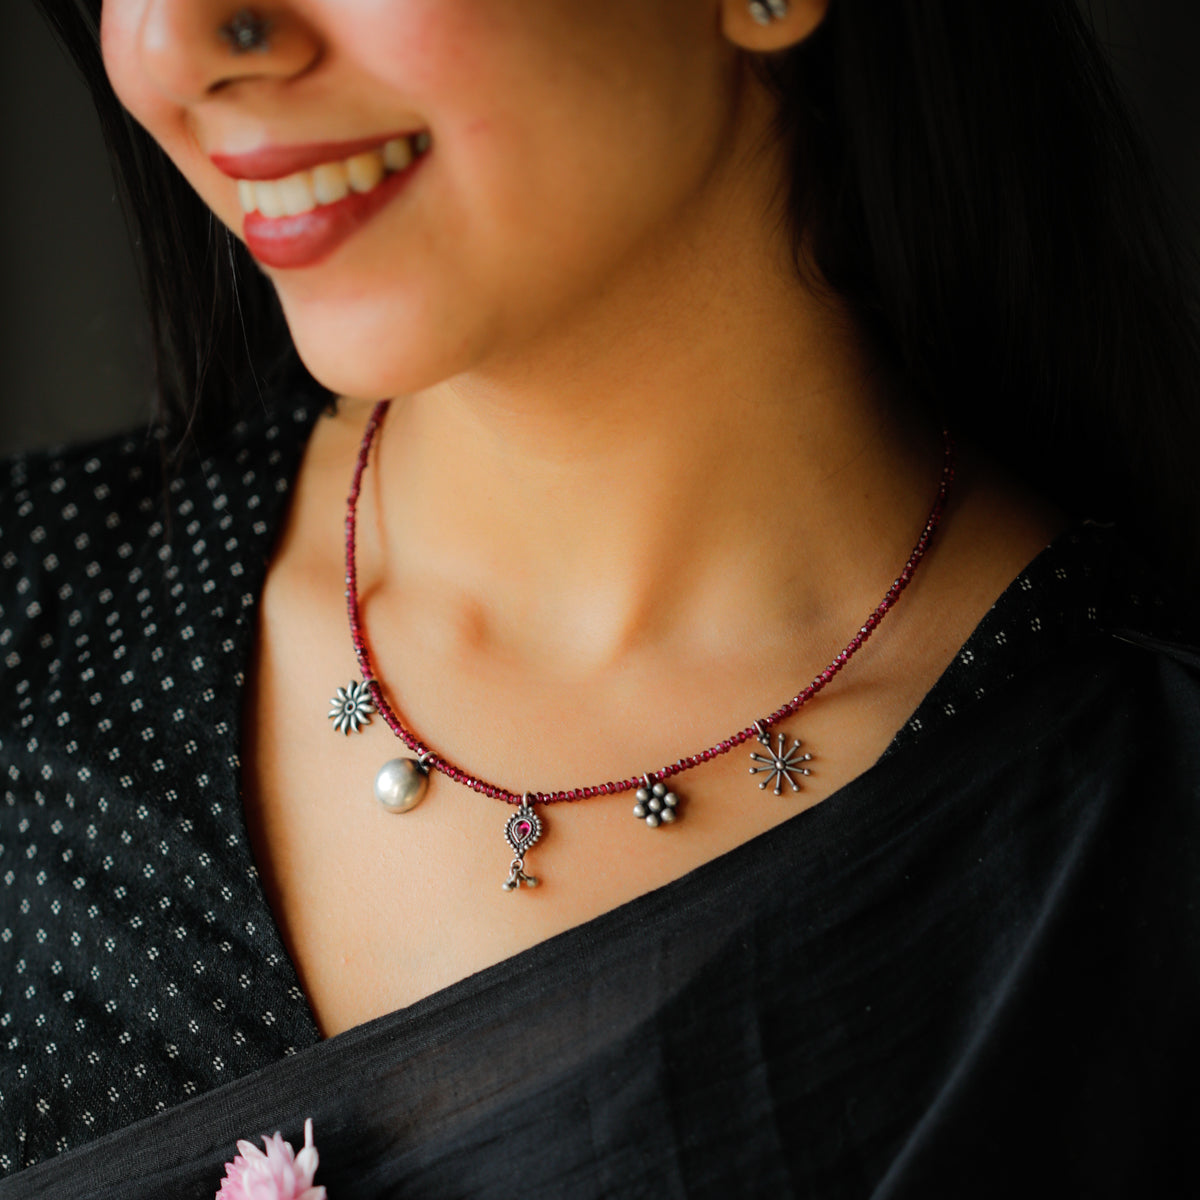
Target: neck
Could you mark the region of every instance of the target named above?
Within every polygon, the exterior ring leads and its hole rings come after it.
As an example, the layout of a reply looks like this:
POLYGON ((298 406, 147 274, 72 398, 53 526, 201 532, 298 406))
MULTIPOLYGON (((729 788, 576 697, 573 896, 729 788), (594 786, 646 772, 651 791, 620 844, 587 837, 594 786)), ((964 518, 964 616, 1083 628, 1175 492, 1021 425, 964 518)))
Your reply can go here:
POLYGON ((820 367, 795 353, 764 359, 765 369, 738 375, 715 364, 688 372, 679 357, 654 377, 579 381, 540 405, 490 379, 461 379, 443 388, 394 402, 378 446, 367 497, 381 530, 383 576, 402 593, 439 595, 470 613, 469 623, 525 658, 540 654, 588 669, 646 643, 711 640, 712 648, 744 643, 751 629, 790 640, 799 631, 848 628, 879 599, 909 550, 933 499, 939 459, 936 434, 903 424, 883 377, 865 370, 847 343, 842 363, 828 362, 838 338, 827 338, 820 367))
POLYGON ((549 329, 443 384, 394 401, 379 446, 367 496, 382 531, 380 566, 399 594, 435 596, 462 613, 468 626, 526 661, 539 654, 589 670, 646 643, 710 639, 714 646, 741 644, 754 629, 782 639, 858 621, 888 587, 923 524, 936 489, 940 455, 938 433, 910 422, 841 305, 798 278, 782 223, 762 218, 772 208, 767 180, 742 169, 636 260, 621 266, 602 295, 586 297, 549 329))

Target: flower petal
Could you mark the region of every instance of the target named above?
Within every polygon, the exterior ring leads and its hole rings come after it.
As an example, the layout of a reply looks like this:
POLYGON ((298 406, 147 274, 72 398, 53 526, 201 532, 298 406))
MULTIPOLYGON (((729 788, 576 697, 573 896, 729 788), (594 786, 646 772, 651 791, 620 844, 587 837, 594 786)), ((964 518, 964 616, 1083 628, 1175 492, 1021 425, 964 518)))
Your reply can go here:
POLYGON ((270 1136, 262 1135, 263 1149, 259 1150, 250 1142, 238 1141, 240 1155, 226 1165, 226 1175, 217 1194, 217 1200, 327 1200, 325 1187, 312 1187, 312 1181, 319 1159, 313 1139, 313 1124, 310 1117, 305 1124, 305 1143, 298 1156, 279 1131, 270 1136))

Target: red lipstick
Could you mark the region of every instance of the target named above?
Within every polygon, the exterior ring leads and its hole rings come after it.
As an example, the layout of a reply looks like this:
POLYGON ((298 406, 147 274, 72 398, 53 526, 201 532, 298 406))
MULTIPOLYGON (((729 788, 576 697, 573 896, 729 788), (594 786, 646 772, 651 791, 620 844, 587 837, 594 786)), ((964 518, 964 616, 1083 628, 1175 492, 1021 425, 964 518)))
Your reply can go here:
POLYGON ((251 254, 264 266, 280 269, 296 269, 315 265, 330 255, 405 187, 426 156, 422 156, 405 169, 388 176, 371 191, 363 194, 353 193, 335 203, 321 206, 301 215, 270 218, 259 212, 248 213, 244 218, 243 235, 251 254))
MULTIPOLYGON (((390 173, 368 193, 351 193, 337 202, 319 206, 308 212, 292 216, 268 217, 260 212, 247 213, 244 219, 243 235, 250 253, 264 266, 279 269, 297 269, 312 266, 324 260, 405 188, 428 156, 427 149, 416 156, 407 168, 390 173)), ((212 154, 211 159, 223 173, 240 180, 277 180, 319 165, 336 162, 382 147, 386 142, 409 135, 400 134, 345 142, 269 147, 240 155, 212 154)))
POLYGON ((254 151, 239 153, 212 152, 210 159, 223 173, 235 179, 256 180, 277 180, 294 173, 327 163, 340 161, 366 151, 378 149, 390 141, 402 138, 413 138, 420 130, 411 130, 340 142, 326 142, 279 146, 266 146, 254 151))

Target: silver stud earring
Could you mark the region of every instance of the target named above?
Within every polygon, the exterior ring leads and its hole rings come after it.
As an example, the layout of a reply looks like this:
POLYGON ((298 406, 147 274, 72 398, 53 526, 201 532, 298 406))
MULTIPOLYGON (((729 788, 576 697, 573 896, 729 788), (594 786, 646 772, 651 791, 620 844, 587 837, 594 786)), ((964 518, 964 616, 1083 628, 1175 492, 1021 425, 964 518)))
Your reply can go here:
POLYGON ((752 17, 756 22, 762 25, 770 25, 773 21, 781 20, 787 16, 788 10, 788 0, 749 0, 749 10, 752 17))
POLYGON ((249 9, 241 9, 231 19, 220 27, 219 35, 229 46, 233 53, 240 54, 256 51, 264 51, 269 47, 270 23, 249 9))

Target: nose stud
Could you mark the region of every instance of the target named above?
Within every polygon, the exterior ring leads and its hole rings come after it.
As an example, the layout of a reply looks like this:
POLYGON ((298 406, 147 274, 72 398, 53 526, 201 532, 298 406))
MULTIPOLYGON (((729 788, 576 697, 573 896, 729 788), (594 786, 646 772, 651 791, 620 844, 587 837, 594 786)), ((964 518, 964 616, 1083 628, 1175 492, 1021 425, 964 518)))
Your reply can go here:
POLYGON ((754 20, 761 25, 768 25, 787 16, 789 6, 787 0, 749 0, 749 11, 754 20))
POLYGON ((220 27, 219 32, 221 39, 227 43, 234 54, 241 54, 268 49, 271 26, 269 22, 250 9, 241 9, 227 22, 220 27))

